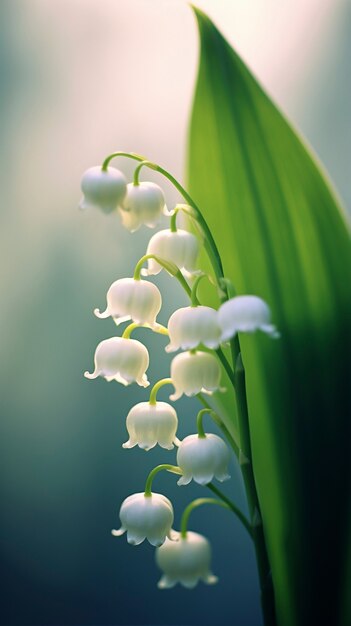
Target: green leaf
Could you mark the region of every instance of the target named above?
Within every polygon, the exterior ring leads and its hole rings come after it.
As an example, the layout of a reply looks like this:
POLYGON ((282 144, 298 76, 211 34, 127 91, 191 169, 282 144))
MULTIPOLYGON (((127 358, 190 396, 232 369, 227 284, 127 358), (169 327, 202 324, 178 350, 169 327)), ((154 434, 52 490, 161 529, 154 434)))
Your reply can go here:
MULTIPOLYGON (((270 305, 282 337, 278 342, 261 335, 247 335, 240 338, 247 380, 254 469, 271 565, 279 624, 283 626, 348 625, 350 580, 347 576, 348 532, 350 521, 351 469, 350 359, 351 259, 349 234, 337 200, 319 165, 296 133, 261 88, 240 59, 205 15, 195 8, 201 39, 200 66, 191 122, 188 163, 189 189, 210 227, 221 254, 225 272, 239 294, 252 293, 263 297, 270 305)), ((210 300, 210 290, 201 292, 210 300)))

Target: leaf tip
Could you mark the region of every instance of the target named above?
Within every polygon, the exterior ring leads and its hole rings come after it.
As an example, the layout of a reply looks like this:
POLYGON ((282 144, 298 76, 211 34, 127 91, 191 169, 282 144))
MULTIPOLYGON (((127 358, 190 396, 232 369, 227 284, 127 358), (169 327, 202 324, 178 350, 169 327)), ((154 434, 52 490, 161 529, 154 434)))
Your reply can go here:
POLYGON ((193 4, 194 3, 188 2, 189 6, 192 10, 194 12, 196 19, 197 17, 198 25, 201 26, 204 22, 208 22, 210 21, 208 17, 200 8, 193 4))

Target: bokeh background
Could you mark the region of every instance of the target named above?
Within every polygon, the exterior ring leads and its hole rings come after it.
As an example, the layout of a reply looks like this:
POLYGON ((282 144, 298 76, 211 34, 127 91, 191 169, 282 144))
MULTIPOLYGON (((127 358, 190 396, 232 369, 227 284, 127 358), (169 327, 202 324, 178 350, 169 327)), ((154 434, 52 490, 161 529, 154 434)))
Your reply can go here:
MULTIPOLYGON (((180 0, 0 0, 1 157, 1 268, 1 509, 1 624, 23 625, 226 625, 255 626, 261 623, 254 556, 251 545, 234 518, 222 509, 201 509, 192 515, 192 528, 210 538, 213 548, 213 568, 221 583, 208 589, 157 591, 158 575, 151 546, 144 544, 137 549, 110 535, 110 529, 117 526, 120 502, 130 493, 142 490, 146 474, 158 462, 174 462, 176 454, 160 451, 122 450, 121 443, 126 440, 125 417, 133 403, 147 399, 145 390, 83 379, 82 372, 92 368, 95 344, 114 333, 114 323, 94 318, 92 308, 104 306, 106 290, 114 279, 130 275, 136 261, 144 252, 151 233, 146 227, 133 236, 122 229, 116 217, 78 210, 80 174, 115 149, 136 151, 158 162, 182 179, 184 174, 187 125, 197 65, 198 45, 195 23, 188 5, 180 0)), ((280 105, 309 140, 330 173, 346 206, 350 207, 350 46, 351 4, 349 0, 198 0, 197 5, 209 13, 280 105)), ((189 500, 203 493, 199 487, 177 488, 175 477, 158 475, 155 487, 174 501, 177 526, 182 509, 189 500)), ((137 331, 151 352, 150 381, 169 375, 169 358, 164 352, 165 338, 137 331)), ((159 321, 166 323, 170 313, 184 302, 183 294, 167 275, 155 279, 166 299, 159 321)), ((193 431, 197 401, 180 401, 176 404, 180 419, 180 437, 193 431)), ((245 507, 238 470, 233 463, 226 491, 245 507)), ((168 205, 178 202, 178 195, 165 183, 168 205)), ((115 162, 131 176, 131 163, 115 162)), ((167 399, 167 388, 160 393, 160 399, 167 399)))

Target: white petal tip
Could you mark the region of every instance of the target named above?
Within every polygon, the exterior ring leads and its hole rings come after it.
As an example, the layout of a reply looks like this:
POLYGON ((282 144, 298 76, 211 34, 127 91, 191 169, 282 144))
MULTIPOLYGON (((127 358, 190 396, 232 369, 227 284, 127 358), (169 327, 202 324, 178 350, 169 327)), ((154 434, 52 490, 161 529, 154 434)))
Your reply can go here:
POLYGON ((105 318, 109 317, 110 314, 107 308, 104 312, 100 312, 100 309, 96 308, 95 308, 93 312, 95 316, 101 319, 105 319, 105 318))
POLYGON ((223 482, 230 479, 232 477, 228 474, 223 474, 225 475, 217 476, 216 477, 219 482, 223 482))
POLYGON ((169 397, 170 400, 173 401, 173 402, 178 400, 182 395, 183 394, 179 392, 177 393, 171 394, 169 397))
POLYGON ((264 325, 262 326, 261 326, 260 330, 268 335, 273 339, 279 339, 281 336, 281 334, 274 325, 264 325))
POLYGON ((87 371, 84 372, 84 377, 91 380, 97 378, 98 374, 94 373, 96 372, 90 373, 87 371))
POLYGON ((168 353, 172 353, 178 350, 180 348, 176 347, 170 343, 171 344, 169 344, 165 347, 165 351, 168 353))
POLYGON ((147 388, 150 384, 151 383, 147 380, 143 380, 141 381, 135 381, 139 384, 138 385, 144 388, 147 388))
POLYGON ((117 530, 118 529, 112 529, 111 532, 112 536, 118 537, 123 535, 125 532, 125 530, 122 526, 121 528, 117 530))
POLYGON ((219 580, 218 577, 212 574, 210 574, 204 579, 203 580, 204 583, 208 585, 210 585, 217 584, 219 580))
POLYGON ((191 482, 192 478, 193 477, 186 476, 184 475, 180 477, 180 478, 177 482, 178 486, 185 486, 189 484, 191 482))
POLYGON ((126 449, 130 449, 134 447, 135 447, 136 443, 132 443, 129 439, 128 441, 122 444, 122 448, 126 449))
POLYGON ((172 582, 165 577, 162 577, 158 583, 157 582, 157 586, 160 590, 169 589, 175 586, 175 582, 172 582))

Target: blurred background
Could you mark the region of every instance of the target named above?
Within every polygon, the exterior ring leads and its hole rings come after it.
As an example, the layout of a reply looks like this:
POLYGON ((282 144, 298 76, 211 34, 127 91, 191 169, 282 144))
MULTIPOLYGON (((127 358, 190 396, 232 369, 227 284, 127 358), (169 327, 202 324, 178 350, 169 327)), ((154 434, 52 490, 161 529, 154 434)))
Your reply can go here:
MULTIPOLYGON (((123 231, 117 217, 77 210, 81 174, 114 150, 136 151, 158 162, 184 180, 187 125, 197 67, 198 45, 194 18, 184 0, 0 0, 1 157, 1 351, 1 583, 2 591, 1 624, 26 625, 226 625, 255 626, 261 623, 254 553, 245 533, 225 510, 202 509, 192 514, 191 527, 210 538, 213 549, 213 568, 221 583, 208 589, 200 585, 192 592, 179 588, 161 592, 155 587, 159 576, 151 546, 144 544, 137 549, 110 535, 111 528, 118 527, 118 510, 124 497, 142 489, 147 471, 160 462, 175 462, 175 454, 156 449, 148 454, 138 449, 124 450, 120 446, 127 439, 125 416, 135 402, 148 399, 148 391, 83 379, 83 371, 92 368, 94 350, 99 341, 115 334, 114 322, 95 319, 92 309, 104 307, 106 290, 115 279, 131 275, 135 263, 144 252, 152 231, 144 228, 133 236, 123 231)), ((351 206, 349 167, 351 159, 350 112, 350 47, 351 3, 347 0, 198 0, 197 5, 209 13, 270 93, 308 139, 323 161, 347 207, 351 206)), ((175 476, 159 475, 154 486, 174 501, 177 527, 184 504, 203 493, 200 487, 177 488, 175 476)), ((144 331, 136 331, 151 351, 150 382, 169 374, 169 357, 164 354, 165 339, 144 331)), ((166 324, 169 314, 184 302, 184 296, 167 275, 155 279, 166 299, 159 321, 166 324)), ((197 400, 177 402, 181 437, 193 431, 197 400)), ((245 508, 239 472, 233 463, 232 480, 224 489, 245 508)), ((169 185, 162 181, 170 208, 179 198, 169 185)), ((132 164, 119 160, 114 164, 131 176, 132 164)), ((166 400, 169 389, 164 388, 158 398, 166 400)))

